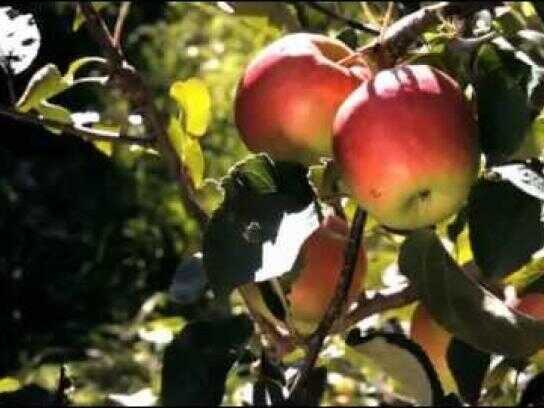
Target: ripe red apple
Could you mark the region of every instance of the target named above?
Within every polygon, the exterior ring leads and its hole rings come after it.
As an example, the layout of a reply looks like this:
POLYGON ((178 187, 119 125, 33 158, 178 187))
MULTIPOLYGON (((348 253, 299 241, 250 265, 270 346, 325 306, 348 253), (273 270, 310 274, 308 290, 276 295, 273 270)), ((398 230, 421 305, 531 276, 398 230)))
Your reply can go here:
POLYGON ((289 160, 308 164, 316 161, 322 156, 332 157, 331 128, 337 109, 344 100, 369 74, 369 70, 355 67, 351 69, 336 63, 354 53, 341 42, 323 35, 304 33, 288 34, 274 42, 261 51, 249 65, 239 83, 235 100, 235 121, 243 140, 249 149, 254 152, 267 152, 274 160, 289 160))
POLYGON ((359 203, 379 222, 394 229, 407 230, 432 225, 448 217, 460 209, 466 199, 479 167, 479 151, 475 121, 463 93, 454 80, 441 71, 426 65, 407 65, 379 72, 371 79, 365 82, 345 100, 339 109, 333 125, 333 137, 334 157, 341 170, 344 180, 359 203))
MULTIPOLYGON (((321 226, 308 237, 302 246, 300 254, 299 273, 297 278, 291 286, 291 290, 287 297, 290 303, 292 316, 297 330, 305 334, 313 331, 324 315, 334 295, 337 283, 343 267, 345 250, 349 237, 349 229, 346 221, 336 216, 329 216, 324 221, 321 226)), ((361 246, 359 253, 348 298, 347 305, 351 304, 360 292, 362 283, 367 267, 366 251, 361 246)))

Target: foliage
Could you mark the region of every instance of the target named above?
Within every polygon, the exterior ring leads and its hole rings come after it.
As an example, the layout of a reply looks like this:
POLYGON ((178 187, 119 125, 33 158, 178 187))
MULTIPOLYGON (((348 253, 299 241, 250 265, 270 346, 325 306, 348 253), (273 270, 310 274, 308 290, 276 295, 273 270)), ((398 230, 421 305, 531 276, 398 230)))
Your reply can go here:
MULTIPOLYGON (((402 60, 438 66, 459 82, 477 116, 482 168, 463 209, 433 228, 393 232, 368 215, 364 237, 368 268, 364 284, 367 299, 354 309, 379 306, 351 332, 342 326, 329 336, 304 387, 298 387, 295 373, 304 361, 305 339, 292 335, 287 294, 300 266, 299 249, 326 213, 337 212, 351 222, 357 207, 332 160, 307 167, 298 163, 274 161, 265 154, 249 154, 234 124, 233 100, 244 69, 265 46, 289 32, 308 31, 339 38, 354 49, 370 44, 376 33, 422 6, 403 2, 303 2, 253 2, 131 3, 120 39, 123 53, 143 79, 164 123, 165 138, 158 140, 148 119, 149 109, 136 109, 119 86, 103 49, 93 42, 83 8, 67 3, 35 3, 0 8, 0 73, 7 86, 0 90, 0 228, 3 237, 0 252, 0 404, 37 403, 148 405, 223 404, 227 405, 260 404, 508 404, 542 401, 544 322, 513 309, 514 299, 530 292, 544 293, 544 186, 544 74, 544 11, 538 2, 504 3, 461 17, 442 17, 403 53, 402 60), (433 318, 453 336, 446 357, 457 387, 448 394, 423 349, 407 337, 415 297, 426 306, 433 318), (391 307, 380 307, 408 282, 418 295, 391 307), (210 217, 206 227, 191 216, 187 195, 210 217), (9 25, 24 20, 31 30, 10 40, 9 25), (11 68, 7 52, 20 52, 20 60, 11 68), (181 164, 172 178, 170 163, 181 164), (178 184, 185 171, 187 187, 178 184), (174 153, 168 158, 163 144, 174 153)), ((112 28, 123 5, 114 2, 91 2, 94 11, 112 28)))

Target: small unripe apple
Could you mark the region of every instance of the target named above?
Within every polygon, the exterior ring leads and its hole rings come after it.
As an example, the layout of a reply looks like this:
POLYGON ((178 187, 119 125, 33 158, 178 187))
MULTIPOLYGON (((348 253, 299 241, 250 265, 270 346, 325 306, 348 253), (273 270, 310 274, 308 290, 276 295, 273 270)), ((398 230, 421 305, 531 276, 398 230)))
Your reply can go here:
MULTIPOLYGON (((308 237, 301 248, 298 276, 292 285, 288 298, 295 327, 300 333, 307 334, 314 330, 324 315, 333 297, 344 263, 345 251, 349 237, 349 228, 346 221, 336 216, 329 216, 324 221, 321 226, 308 237)), ((358 253, 358 257, 346 305, 347 307, 354 301, 361 290, 362 283, 367 267, 366 251, 361 247, 358 253)))
POLYGON ((479 168, 479 152, 476 123, 463 93, 454 80, 441 71, 426 65, 407 65, 378 72, 373 78, 365 82, 346 99, 339 109, 333 125, 333 135, 334 157, 341 170, 344 180, 359 203, 381 224, 398 230, 409 230, 435 224, 457 212, 465 201, 479 168))
POLYGON ((341 42, 320 34, 297 33, 287 35, 269 45, 259 53, 249 65, 239 83, 235 100, 235 121, 243 141, 252 152, 267 152, 273 159, 296 161, 308 164, 315 162, 322 156, 332 157, 332 125, 337 109, 347 96, 356 88, 370 71, 360 68, 348 68, 337 63, 354 52, 341 42))

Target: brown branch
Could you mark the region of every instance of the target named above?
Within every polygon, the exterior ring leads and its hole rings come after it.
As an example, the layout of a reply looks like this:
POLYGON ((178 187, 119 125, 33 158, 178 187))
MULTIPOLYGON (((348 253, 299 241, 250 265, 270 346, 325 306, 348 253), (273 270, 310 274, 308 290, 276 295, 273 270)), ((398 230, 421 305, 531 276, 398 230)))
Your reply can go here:
POLYGON ((300 369, 297 380, 290 391, 290 395, 295 395, 297 389, 305 387, 306 383, 313 368, 316 362, 324 341, 336 321, 346 306, 345 302, 348 297, 349 289, 351 285, 363 236, 364 228, 366 223, 367 215, 366 211, 358 207, 356 211, 350 232, 349 240, 344 253, 344 263, 340 277, 336 287, 335 293, 318 327, 308 340, 308 349, 307 354, 300 369))
POLYGON ((155 107, 152 96, 141 75, 133 68, 127 64, 121 51, 114 45, 114 40, 104 22, 91 3, 78 2, 87 21, 85 25, 87 30, 91 36, 100 47, 108 62, 111 73, 111 84, 119 89, 123 94, 136 108, 141 109, 145 121, 152 133, 157 135, 157 146, 162 156, 166 161, 170 170, 178 182, 184 204, 187 210, 198 222, 203 229, 207 224, 208 218, 206 213, 199 205, 196 199, 192 180, 185 166, 181 161, 169 140, 165 124, 163 119, 155 107))
POLYGON ((407 286, 397 292, 387 294, 377 293, 371 298, 365 299, 361 297, 356 308, 339 321, 333 331, 343 332, 358 322, 377 313, 409 305, 419 298, 414 286, 407 286))
POLYGON ((139 145, 146 146, 152 146, 155 140, 155 137, 141 137, 131 136, 103 130, 89 128, 46 118, 31 114, 17 111, 13 109, 0 106, 0 116, 8 117, 16 121, 28 123, 40 126, 45 126, 57 129, 65 133, 80 137, 89 141, 101 141, 139 145))
POLYGON ((121 4, 114 31, 113 42, 114 46, 119 50, 121 49, 121 39, 123 27, 131 5, 131 2, 125 1, 121 4))
POLYGON ((470 15, 480 10, 497 6, 503 2, 442 2, 424 7, 417 11, 407 15, 398 20, 387 29, 381 39, 377 39, 370 44, 363 47, 359 50, 363 55, 372 59, 380 69, 393 67, 402 56, 406 54, 410 46, 416 42, 421 34, 441 22, 444 17, 458 16, 462 17, 470 15))
POLYGON ((338 14, 318 3, 314 2, 304 2, 304 4, 313 9, 325 15, 343 23, 352 28, 361 31, 374 35, 379 35, 379 31, 370 27, 369 27, 364 24, 346 17, 338 14))

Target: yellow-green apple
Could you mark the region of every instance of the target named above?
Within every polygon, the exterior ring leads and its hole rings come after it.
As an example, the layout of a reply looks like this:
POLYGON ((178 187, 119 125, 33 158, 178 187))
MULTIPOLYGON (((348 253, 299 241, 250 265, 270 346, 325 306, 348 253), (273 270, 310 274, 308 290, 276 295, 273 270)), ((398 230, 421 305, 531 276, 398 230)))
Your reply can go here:
MULTIPOLYGON (((290 303, 294 326, 301 334, 307 334, 313 331, 324 315, 334 295, 337 283, 344 264, 344 253, 349 237, 349 229, 346 221, 336 216, 330 216, 325 218, 321 226, 308 237, 301 248, 298 266, 298 274, 287 297, 290 303)), ((358 252, 358 256, 346 306, 352 303, 360 292, 367 267, 367 261, 365 249, 361 247, 358 252)))
POLYGON ((344 180, 359 203, 381 224, 398 230, 409 230, 435 224, 458 211, 465 201, 479 168, 479 150, 475 120, 462 91, 453 79, 441 71, 426 65, 406 65, 379 72, 371 79, 362 83, 343 103, 339 109, 333 125, 333 139, 334 157, 340 168, 344 180))
POLYGON ((296 161, 308 164, 317 161, 321 156, 332 157, 331 128, 337 109, 347 96, 365 79, 370 75, 368 70, 360 67, 349 68, 337 63, 347 57, 353 56, 353 51, 340 41, 323 35, 306 33, 297 33, 287 35, 269 45, 258 54, 248 66, 238 85, 235 101, 235 121, 243 140, 249 149, 254 152, 267 152, 273 159, 296 161))

